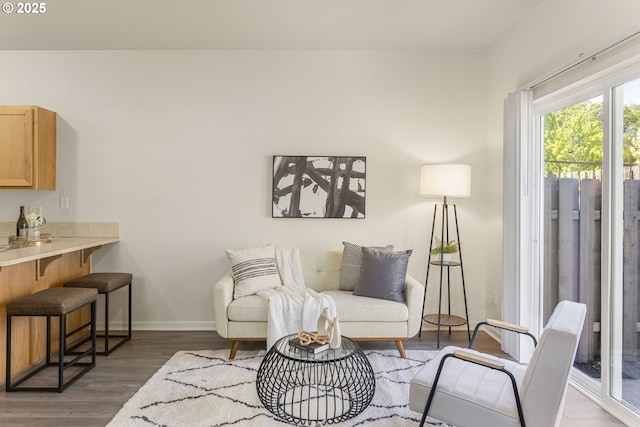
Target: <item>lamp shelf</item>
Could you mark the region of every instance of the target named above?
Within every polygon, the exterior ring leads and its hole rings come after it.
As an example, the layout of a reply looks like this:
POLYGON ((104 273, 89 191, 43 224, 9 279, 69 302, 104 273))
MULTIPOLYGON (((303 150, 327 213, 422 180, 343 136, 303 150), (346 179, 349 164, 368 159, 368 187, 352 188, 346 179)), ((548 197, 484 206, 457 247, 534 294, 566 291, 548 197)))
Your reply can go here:
POLYGON ((452 267, 461 266, 461 264, 460 262, 452 261, 445 261, 445 262, 438 260, 432 260, 434 261, 430 261, 430 264, 439 266, 448 267, 452 267))
POLYGON ((425 322, 436 325, 441 326, 445 326, 449 327, 454 326, 461 326, 467 324, 466 319, 462 317, 454 315, 444 314, 439 315, 437 314, 428 314, 423 317, 425 322))
POLYGON ((456 261, 437 259, 432 259, 433 255, 429 255, 425 283, 425 292, 422 313, 424 313, 426 307, 430 274, 433 269, 435 273, 439 273, 437 302, 438 306, 438 314, 431 314, 423 315, 422 321, 432 324, 437 325, 437 348, 440 348, 440 333, 441 327, 448 328, 450 335, 452 326, 458 326, 467 325, 467 333, 470 343, 471 339, 463 262, 458 223, 456 205, 447 203, 445 198, 444 203, 435 205, 432 225, 432 229, 428 254, 432 254, 436 229, 436 218, 440 215, 440 242, 449 241, 450 237, 454 237, 458 245, 458 257, 456 261), (451 283, 450 268, 455 266, 460 275, 465 315, 465 318, 451 314, 451 283), (449 225, 449 213, 453 214, 454 219, 451 229, 449 225), (446 288, 446 300, 443 302, 443 294, 446 288))

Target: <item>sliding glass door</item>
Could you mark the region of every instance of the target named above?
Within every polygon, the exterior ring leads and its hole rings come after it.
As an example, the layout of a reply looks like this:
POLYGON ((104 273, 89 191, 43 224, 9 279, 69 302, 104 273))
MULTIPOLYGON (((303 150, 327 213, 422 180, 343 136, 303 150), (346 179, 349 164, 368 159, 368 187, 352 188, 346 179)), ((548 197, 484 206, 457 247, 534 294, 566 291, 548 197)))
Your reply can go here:
POLYGON ((543 294, 543 324, 547 321, 558 301, 567 300, 585 303, 587 307, 587 315, 574 366, 595 381, 600 381, 601 357, 600 333, 601 315, 601 272, 600 268, 601 252, 601 213, 603 158, 603 96, 599 96, 568 105, 544 115, 544 174, 543 233, 544 237, 543 294))
POLYGON ((612 173, 617 177, 613 181, 615 193, 621 198, 616 205, 615 220, 620 225, 616 230, 623 247, 613 251, 613 256, 621 261, 615 264, 619 271, 614 277, 619 279, 611 283, 611 326, 610 365, 610 394, 612 398, 640 413, 640 345, 639 341, 640 313, 640 129, 640 79, 636 79, 613 88, 611 96, 612 112, 612 150, 614 162, 612 173))
POLYGON ((540 173, 540 237, 541 246, 539 294, 541 298, 540 324, 544 324, 558 301, 567 299, 587 304, 587 316, 575 361, 574 379, 583 387, 601 398, 606 407, 628 412, 627 417, 636 417, 640 411, 640 79, 639 71, 634 75, 597 83, 574 92, 535 102, 542 169, 540 173))

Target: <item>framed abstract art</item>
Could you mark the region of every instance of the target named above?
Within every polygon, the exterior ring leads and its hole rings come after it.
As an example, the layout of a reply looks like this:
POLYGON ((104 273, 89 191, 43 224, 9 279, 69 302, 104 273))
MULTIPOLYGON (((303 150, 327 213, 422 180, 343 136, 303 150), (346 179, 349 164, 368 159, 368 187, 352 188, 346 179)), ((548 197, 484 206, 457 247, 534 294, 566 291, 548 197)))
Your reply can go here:
POLYGON ((273 173, 272 218, 365 218, 366 171, 366 157, 322 156, 273 156, 273 173))

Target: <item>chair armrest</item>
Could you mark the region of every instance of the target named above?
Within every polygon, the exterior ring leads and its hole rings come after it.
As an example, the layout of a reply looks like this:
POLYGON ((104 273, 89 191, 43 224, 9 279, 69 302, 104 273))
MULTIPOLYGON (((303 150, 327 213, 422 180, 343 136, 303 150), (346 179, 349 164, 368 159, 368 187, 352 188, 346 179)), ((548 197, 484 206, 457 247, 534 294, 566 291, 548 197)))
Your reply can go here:
POLYGON ((487 319, 486 322, 488 325, 507 330, 510 330, 519 333, 528 333, 529 329, 523 326, 517 325, 502 321, 493 319, 487 319))
POLYGON ((477 334, 482 326, 489 326, 500 329, 513 332, 520 334, 525 335, 529 337, 533 340, 534 346, 537 346, 537 340, 534 335, 529 332, 529 329, 523 326, 517 325, 502 321, 493 319, 487 319, 486 321, 478 323, 475 328, 472 337, 470 341, 469 348, 473 348, 473 345, 475 341, 477 334))
POLYGON ((225 338, 228 338, 228 323, 227 308, 233 300, 234 281, 231 272, 229 272, 213 285, 213 294, 214 316, 216 330, 218 334, 225 338))
POLYGON ((406 275, 405 284, 405 299, 408 310, 408 314, 407 337, 410 338, 417 334, 422 324, 422 303, 424 296, 425 289, 423 285, 415 279, 409 275, 406 275))
POLYGON ((457 358, 495 369, 504 369, 505 365, 500 361, 475 353, 462 349, 454 350, 454 354, 457 358))

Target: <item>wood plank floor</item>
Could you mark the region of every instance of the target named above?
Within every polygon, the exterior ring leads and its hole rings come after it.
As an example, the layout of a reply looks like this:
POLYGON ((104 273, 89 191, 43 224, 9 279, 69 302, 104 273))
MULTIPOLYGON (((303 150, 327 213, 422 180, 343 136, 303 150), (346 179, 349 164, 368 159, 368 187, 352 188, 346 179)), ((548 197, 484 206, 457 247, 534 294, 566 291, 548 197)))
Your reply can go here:
MULTIPOLYGON (((133 339, 107 357, 99 356, 96 367, 62 393, 20 392, 6 393, 3 386, 0 395, 0 426, 7 427, 11 426, 50 427, 54 426, 79 427, 105 426, 122 406, 177 350, 230 349, 230 343, 218 336, 216 332, 204 331, 184 332, 134 331, 133 339)), ((614 426, 624 425, 570 387, 561 427, 614 426)), ((435 350, 435 333, 428 332, 406 342, 406 349, 418 349, 435 350)), ((480 334, 475 346, 477 350, 504 357, 497 342, 486 335, 480 334)), ((450 336, 445 334, 441 339, 441 346, 449 344, 467 346, 466 333, 454 333, 450 336)), ((395 349, 395 343, 359 342, 362 349, 395 349)), ((264 343, 242 343, 239 350, 262 349, 264 343)))

